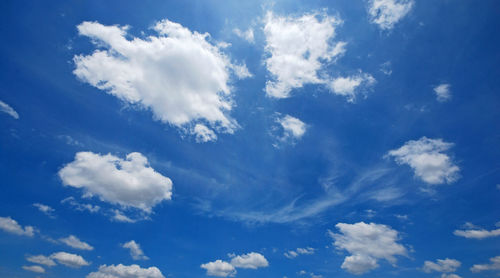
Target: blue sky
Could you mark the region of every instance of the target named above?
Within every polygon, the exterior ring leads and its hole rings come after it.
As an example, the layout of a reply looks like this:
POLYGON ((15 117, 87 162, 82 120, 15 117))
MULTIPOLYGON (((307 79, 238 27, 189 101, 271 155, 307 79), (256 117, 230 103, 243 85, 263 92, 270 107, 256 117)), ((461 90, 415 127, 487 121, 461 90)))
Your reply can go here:
POLYGON ((500 273, 500 117, 499 22, 497 1, 337 0, 333 1, 5 1, 1 2, 0 149, 0 277, 158 278, 163 277, 442 277, 497 277, 500 273))

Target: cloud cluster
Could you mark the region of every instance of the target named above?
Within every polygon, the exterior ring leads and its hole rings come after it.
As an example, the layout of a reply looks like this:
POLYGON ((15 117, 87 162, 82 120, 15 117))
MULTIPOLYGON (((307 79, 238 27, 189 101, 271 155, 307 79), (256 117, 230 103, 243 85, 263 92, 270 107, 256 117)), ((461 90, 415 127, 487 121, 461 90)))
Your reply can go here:
POLYGON ((26 226, 23 228, 20 224, 19 226, 18 222, 10 217, 0 217, 0 229, 13 234, 31 237, 33 237, 35 233, 35 229, 31 226, 26 226))
POLYGON ((19 115, 11 106, 4 102, 0 100, 0 112, 1 112, 5 113, 9 115, 15 119, 19 119, 19 115))
POLYGON ((335 226, 341 233, 334 233, 329 230, 329 234, 334 241, 333 245, 340 250, 345 250, 351 254, 345 258, 341 268, 345 269, 349 272, 358 275, 365 273, 378 267, 378 259, 384 259, 393 264, 396 262, 396 255, 406 255, 407 251, 405 247, 397 242, 399 238, 398 232, 385 225, 380 224, 359 222, 354 224, 339 223, 335 226))
POLYGON ((140 246, 141 245, 137 243, 133 240, 130 241, 125 243, 120 246, 124 247, 122 248, 129 249, 131 257, 135 260, 147 260, 149 259, 144 253, 140 246))
POLYGON ((389 30, 394 28, 395 24, 408 14, 412 8, 414 4, 413 0, 370 0, 368 10, 371 22, 378 25, 382 30, 389 30))
POLYGON ((270 266, 267 260, 262 254, 254 252, 249 252, 251 253, 235 256, 237 255, 231 255, 232 258, 230 262, 219 260, 203 264, 200 267, 206 270, 206 274, 210 276, 225 277, 229 276, 233 276, 237 274, 236 268, 251 269, 255 269, 270 266))
POLYGON ((445 258, 447 259, 438 259, 436 263, 435 262, 427 261, 424 262, 423 271, 429 273, 434 271, 435 272, 444 272, 442 273, 454 272, 461 266, 461 262, 457 260, 453 259, 445 258))
POLYGON ((125 208, 131 207, 141 210, 146 213, 152 213, 152 207, 165 200, 170 200, 172 193, 172 183, 170 179, 162 175, 149 166, 147 158, 141 154, 136 152, 128 154, 124 160, 111 154, 103 155, 97 154, 90 152, 80 152, 76 154, 74 161, 64 166, 58 173, 64 185, 83 189, 85 196, 97 196, 103 201, 119 205, 125 208))
POLYGON ((421 179, 426 183, 432 185, 455 182, 459 177, 459 167, 453 163, 450 157, 443 152, 451 148, 454 144, 445 142, 441 139, 432 139, 425 137, 423 137, 418 140, 410 140, 398 149, 392 150, 388 152, 387 156, 392 156, 398 164, 408 164, 414 171, 415 175, 421 179))
POLYGON ((297 257, 300 255, 311 255, 315 253, 315 249, 311 247, 308 247, 304 248, 298 248, 295 250, 290 250, 284 253, 284 256, 290 259, 292 259, 297 257))
POLYGON ((345 42, 338 42, 332 45, 331 41, 335 36, 335 28, 343 22, 341 20, 323 13, 317 13, 305 14, 299 17, 283 17, 274 15, 272 12, 268 12, 265 17, 264 24, 265 22, 264 31, 266 42, 265 48, 269 56, 265 61, 266 66, 274 80, 267 81, 265 90, 268 96, 279 98, 284 98, 289 97, 291 89, 300 88, 306 84, 326 84, 327 80, 320 76, 320 72, 323 68, 325 62, 333 61, 336 57, 345 52, 345 42))
POLYGON ((84 22, 77 26, 80 35, 89 37, 100 49, 96 50, 90 55, 78 55, 74 57, 75 69, 73 73, 81 80, 126 102, 152 111, 156 120, 183 128, 198 122, 205 122, 218 132, 233 133, 238 124, 227 114, 232 108, 230 78, 234 66, 218 46, 209 42, 210 35, 193 32, 179 24, 165 19, 156 23, 153 28, 157 35, 152 35, 145 39, 137 38, 128 39, 127 26, 106 26, 96 22, 84 22))
POLYGON ((100 265, 98 272, 93 272, 87 275, 86 278, 164 278, 164 277, 160 270, 156 267, 142 268, 138 265, 133 264, 128 266, 121 264, 116 265, 100 265))

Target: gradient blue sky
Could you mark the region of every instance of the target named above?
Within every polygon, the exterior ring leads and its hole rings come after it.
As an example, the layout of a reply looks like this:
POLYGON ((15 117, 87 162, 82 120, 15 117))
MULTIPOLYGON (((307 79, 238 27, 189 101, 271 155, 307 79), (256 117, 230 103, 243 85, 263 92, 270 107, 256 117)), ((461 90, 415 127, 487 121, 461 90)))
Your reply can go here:
POLYGON ((500 3, 494 0, 474 1, 358 0, 310 1, 1 1, 0 6, 0 176, 0 277, 45 277, 134 278, 231 276, 244 277, 497 277, 500 273, 500 66, 500 3), (34 262, 37 255, 53 263, 34 262), (121 272, 135 268, 136 272, 127 276, 121 272))

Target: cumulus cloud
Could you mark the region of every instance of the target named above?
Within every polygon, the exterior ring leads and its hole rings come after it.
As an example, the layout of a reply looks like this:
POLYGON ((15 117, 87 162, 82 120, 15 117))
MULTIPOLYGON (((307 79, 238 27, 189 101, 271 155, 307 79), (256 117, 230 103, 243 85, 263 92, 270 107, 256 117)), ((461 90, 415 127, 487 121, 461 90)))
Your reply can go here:
POLYGON ((315 249, 311 247, 307 247, 305 248, 298 248, 295 250, 290 250, 284 253, 284 256, 290 259, 292 259, 300 255, 311 255, 315 253, 315 249))
POLYGON ((124 247, 122 248, 129 249, 131 257, 135 260, 147 260, 150 259, 146 256, 145 256, 143 251, 140 246, 141 245, 137 243, 133 240, 130 241, 125 243, 120 246, 124 247))
POLYGON ((75 236, 73 235, 67 236, 69 237, 59 239, 59 241, 67 245, 76 249, 85 250, 93 250, 94 248, 87 243, 82 241, 75 236))
POLYGON ((146 213, 151 213, 152 207, 165 200, 170 200, 172 193, 172 183, 170 179, 162 175, 149 166, 147 158, 140 153, 134 152, 127 155, 125 160, 110 154, 104 155, 97 154, 90 152, 80 152, 76 154, 74 161, 64 166, 58 173, 64 185, 83 189, 85 196, 97 196, 103 201, 119 205, 126 208, 130 207, 139 209, 146 213))
POLYGON ((152 29, 158 34, 143 38, 134 38, 128 39, 127 26, 106 26, 96 22, 84 22, 77 26, 79 34, 90 38, 101 49, 96 50, 90 55, 78 55, 74 57, 75 69, 73 73, 81 80, 122 100, 127 103, 151 110, 156 120, 178 127, 191 127, 193 123, 201 121, 208 123, 217 132, 233 133, 238 125, 228 114, 233 106, 230 79, 233 66, 228 57, 221 51, 221 46, 210 43, 210 34, 194 32, 177 23, 165 19, 156 23, 152 29))
POLYGON ((252 28, 250 28, 245 31, 243 31, 238 28, 234 28, 233 31, 233 33, 237 35, 239 37, 243 39, 244 39, 250 43, 254 43, 254 32, 252 28))
POLYGON ((460 230, 456 230, 454 231, 454 235, 467 238, 477 239, 481 239, 500 236, 500 228, 489 230, 484 229, 471 224, 472 223, 466 223, 466 229, 460 230))
POLYGON ((453 163, 450 157, 443 152, 451 148, 454 144, 445 142, 441 139, 430 139, 426 137, 423 137, 416 141, 414 140, 407 141, 401 148, 389 151, 387 155, 394 157, 396 162, 399 164, 408 164, 414 171, 415 175, 421 179, 426 183, 432 185, 455 182, 459 177, 459 167, 453 163))
POLYGON ((384 259, 393 264, 396 262, 396 255, 406 255, 407 251, 405 247, 397 242, 399 238, 398 232, 385 225, 380 224, 359 222, 354 224, 338 223, 336 227, 341 233, 334 233, 329 230, 329 234, 334 241, 333 245, 340 250, 345 250, 352 255, 346 257, 341 267, 351 273, 358 275, 362 274, 377 268, 379 259, 384 259))
POLYGON ((33 266, 22 266, 23 269, 29 271, 37 273, 45 273, 45 269, 43 267, 35 265, 31 265, 33 266))
POLYGON ((33 206, 37 208, 38 208, 39 212, 40 211, 46 215, 51 218, 54 218, 54 215, 55 209, 51 208, 50 206, 38 203, 34 203, 33 206))
POLYGON ((199 143, 204 142, 215 141, 217 140, 217 136, 214 131, 202 124, 196 124, 192 131, 195 136, 195 140, 199 143))
POLYGON ((74 268, 79 268, 83 266, 88 266, 90 263, 85 260, 84 258, 79 255, 69 253, 65 252, 56 252, 58 253, 54 253, 49 257, 52 259, 63 265, 74 268))
POLYGON ((227 262, 220 260, 216 260, 216 261, 203 264, 200 267, 206 270, 206 275, 210 276, 225 277, 229 276, 233 277, 237 272, 234 266, 231 264, 227 262))
POLYGON ((376 81, 372 75, 364 73, 360 73, 352 76, 344 77, 339 77, 332 80, 330 84, 331 91, 336 94, 346 97, 349 102, 354 102, 356 96, 375 84, 376 81))
POLYGON ((473 272, 478 272, 490 270, 500 270, 500 256, 495 256, 497 257, 490 258, 490 264, 476 264, 472 266, 470 270, 473 272))
POLYGON ((18 222, 10 217, 0 217, 0 230, 4 230, 6 232, 18 235, 33 237, 35 233, 35 229, 31 226, 26 226, 23 228, 20 224, 19 226, 18 222))
POLYGON ((55 266, 56 264, 52 258, 42 255, 37 255, 35 256, 30 256, 25 259, 28 261, 34 263, 51 267, 51 266, 55 266))
POLYGON ((299 119, 289 115, 285 115, 285 116, 277 118, 275 121, 280 125, 283 130, 283 135, 277 139, 281 140, 279 141, 286 142, 292 140, 300 139, 305 133, 307 128, 307 125, 299 119))
POLYGON ((371 22, 378 25, 382 30, 389 30, 394 28, 395 24, 408 14, 412 8, 414 4, 414 0, 371 0, 367 3, 369 4, 368 11, 370 18, 371 22))
POLYGON ((264 22, 264 32, 266 40, 266 44, 265 49, 268 55, 265 61, 266 67, 274 79, 267 81, 265 90, 268 96, 278 98, 284 98, 289 97, 291 89, 300 88, 307 84, 328 84, 328 77, 322 77, 320 73, 326 63, 330 62, 340 55, 345 52, 345 42, 332 43, 335 33, 335 28, 343 22, 341 20, 323 13, 313 13, 305 14, 299 17, 285 16, 276 16, 272 12, 268 12, 265 17, 264 22))
POLYGON ((437 100, 440 102, 445 102, 451 99, 451 97, 450 84, 440 84, 433 89, 436 94, 437 100))
POLYGON ((11 106, 4 102, 0 100, 0 112, 3 112, 9 115, 15 119, 19 119, 19 115, 11 106))
POLYGON ((438 259, 436 263, 435 262, 427 261, 424 262, 423 271, 429 273, 434 271, 435 272, 441 272, 445 273, 454 272, 461 266, 461 262, 457 260, 453 259, 445 258, 447 259, 438 259))
POLYGON ((138 265, 133 264, 128 266, 121 264, 115 265, 100 265, 98 272, 93 272, 87 275, 86 278, 164 278, 160 270, 156 267, 142 268, 138 265))
POLYGON ((260 268, 263 267, 267 267, 269 264, 266 258, 261 254, 254 252, 249 252, 251 253, 236 256, 231 259, 231 265, 232 265, 237 268, 254 269, 260 268))

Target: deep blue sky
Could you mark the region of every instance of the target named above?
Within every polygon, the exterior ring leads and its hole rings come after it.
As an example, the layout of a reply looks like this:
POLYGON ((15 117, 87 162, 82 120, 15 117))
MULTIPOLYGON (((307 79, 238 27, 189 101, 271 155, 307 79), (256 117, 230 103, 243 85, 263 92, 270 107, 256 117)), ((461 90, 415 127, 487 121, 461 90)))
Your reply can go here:
MULTIPOLYGON (((424 262, 448 258, 462 262, 454 273, 460 277, 497 277, 499 269, 473 272, 469 269, 500 255, 500 184, 500 36, 500 3, 496 1, 401 1, 412 7, 387 30, 372 21, 369 14, 370 1, 93 1, 1 1, 0 6, 0 101, 18 113, 18 119, 7 108, 0 109, 0 217, 14 219, 21 227, 32 226, 36 230, 31 236, 0 227, 0 277, 85 277, 102 265, 137 264, 144 268, 156 266, 165 277, 206 277, 206 270, 199 265, 218 260, 232 261, 228 254, 260 253, 268 262, 268 266, 255 269, 237 268, 236 277, 314 277, 354 277, 353 272, 341 267, 346 257, 356 254, 339 246, 329 232, 343 234, 336 224, 372 223, 398 232, 396 242, 405 248, 406 254, 395 254, 394 264, 383 258, 376 258, 379 265, 361 274, 367 277, 440 277, 442 271, 423 272, 424 262), (108 49, 76 29, 84 20, 107 26, 129 26, 126 39, 159 36, 151 27, 165 18, 194 32, 211 34, 205 41, 214 47, 221 41, 232 45, 218 48, 233 64, 245 64, 252 76, 241 80, 232 73, 226 83, 230 86, 232 110, 226 113, 240 125, 231 135, 202 117, 181 125, 159 121, 150 107, 128 103, 76 77, 74 55, 90 55, 97 49, 108 49), (320 79, 330 81, 336 78, 369 74, 376 82, 355 88, 356 98, 352 101, 324 84, 308 82, 292 88, 288 98, 275 98, 266 93, 266 82, 277 80, 266 63, 273 54, 268 45, 269 34, 264 31, 268 14, 291 21, 315 13, 311 20, 342 19, 327 43, 346 42, 345 52, 329 62, 318 58, 320 79), (83 198, 84 190, 67 184, 59 173, 73 161, 78 152, 90 152, 101 156, 110 154, 124 160, 128 153, 138 152, 148 159, 149 167, 173 182, 172 198, 153 204, 151 214, 98 196, 83 198), (434 153, 450 162, 431 166, 432 156, 401 163, 389 152, 426 138, 450 144, 434 153), (49 256, 60 251, 82 256, 90 265, 73 268, 59 263, 38 274, 22 268, 36 264, 26 261, 31 255, 49 256), (189 130, 197 122, 212 128, 218 137, 216 141, 198 142, 189 130), (459 168, 448 181, 428 182, 429 167, 447 171, 452 165, 459 168), (305 123, 305 133, 297 135, 279 123, 287 114, 305 123), (134 240, 150 260, 134 260, 122 244, 134 240), (93 250, 74 249, 58 240, 73 235, 92 246, 93 250), (61 200, 73 196, 75 202, 101 206, 100 212, 91 213, 61 200), (291 259, 283 255, 286 251, 312 247, 315 254, 303 254, 291 259), (457 230, 485 231, 486 235, 470 238, 453 234, 457 230), (115 209, 136 220, 135 224, 112 220, 115 209), (233 29, 254 30, 253 43, 236 35, 233 29), (449 98, 439 101, 434 88, 447 83, 449 98), (54 210, 48 216, 32 204, 45 204, 54 210)), ((182 75, 181 63, 166 66, 182 75)), ((166 90, 160 92, 170 100, 174 92, 166 90)), ((128 59, 110 51, 118 59, 128 59)))

